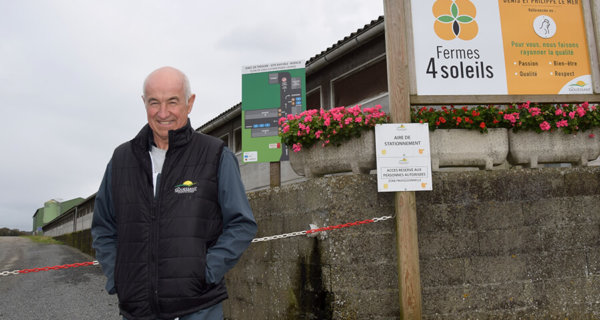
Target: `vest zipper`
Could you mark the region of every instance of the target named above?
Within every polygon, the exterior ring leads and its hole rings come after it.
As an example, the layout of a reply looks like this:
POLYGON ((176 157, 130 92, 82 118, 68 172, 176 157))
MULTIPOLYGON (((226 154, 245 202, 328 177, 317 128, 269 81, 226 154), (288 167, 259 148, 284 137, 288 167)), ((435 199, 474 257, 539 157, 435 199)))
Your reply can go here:
MULTIPOLYGON (((158 315, 160 311, 158 301, 158 254, 157 256, 158 248, 158 206, 159 208, 158 200, 159 188, 155 193, 154 182, 154 168, 151 155, 148 152, 150 169, 150 178, 149 176, 150 186, 149 190, 152 196, 152 200, 150 214, 150 231, 148 264, 149 272, 150 294, 149 303, 153 314, 158 315)), ((159 186, 157 182, 157 188, 159 186)))
POLYGON ((151 274, 152 305, 154 310, 154 314, 158 315, 160 312, 158 297, 158 256, 159 234, 159 220, 158 216, 159 210, 159 202, 157 198, 154 198, 153 202, 152 211, 152 215, 151 219, 152 223, 151 230, 151 263, 150 265, 152 269, 151 274))
POLYGON ((154 193, 151 220, 152 218, 152 240, 152 256, 151 265, 153 269, 151 282, 152 284, 152 305, 154 310, 154 314, 156 315, 160 314, 159 300, 158 295, 158 281, 159 277, 158 272, 158 262, 159 258, 158 256, 160 225, 161 201, 161 195, 164 194, 165 187, 163 182, 168 170, 168 160, 171 149, 168 149, 164 160, 162 169, 160 174, 158 175, 156 183, 156 192, 154 193))

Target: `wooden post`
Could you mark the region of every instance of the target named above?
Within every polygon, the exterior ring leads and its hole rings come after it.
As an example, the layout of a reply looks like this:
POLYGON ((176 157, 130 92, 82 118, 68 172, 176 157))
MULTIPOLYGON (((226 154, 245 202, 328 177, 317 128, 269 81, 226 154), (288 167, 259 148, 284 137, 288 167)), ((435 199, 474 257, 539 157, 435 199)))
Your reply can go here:
POLYGON ((270 187, 272 188, 276 187, 280 187, 281 183, 281 175, 280 162, 270 162, 270 187))
MULTIPOLYGON (((421 293, 419 263, 415 192, 397 192, 395 198, 395 207, 397 230, 397 247, 398 265, 399 295, 401 314, 401 319, 405 320, 412 319, 421 319, 421 293)), ((406 24, 405 0, 384 0, 385 32, 389 99, 392 122, 397 123, 410 123, 410 84, 407 45, 406 44, 408 34, 406 24)))

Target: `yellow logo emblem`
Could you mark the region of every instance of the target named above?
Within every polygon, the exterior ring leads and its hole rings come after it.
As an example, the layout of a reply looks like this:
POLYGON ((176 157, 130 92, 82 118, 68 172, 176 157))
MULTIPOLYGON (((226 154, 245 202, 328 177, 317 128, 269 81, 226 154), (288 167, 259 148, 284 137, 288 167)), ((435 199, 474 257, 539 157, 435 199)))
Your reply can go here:
POLYGON ((190 187, 196 185, 196 183, 194 183, 191 181, 188 180, 186 181, 181 184, 176 186, 177 187, 190 187))
POLYGON ((175 186, 175 193, 182 194, 191 193, 195 193, 198 189, 197 185, 198 184, 188 180, 186 181, 185 181, 181 184, 175 186))
POLYGON ((575 83, 570 85, 571 86, 584 87, 588 84, 586 82, 579 80, 579 81, 575 83))

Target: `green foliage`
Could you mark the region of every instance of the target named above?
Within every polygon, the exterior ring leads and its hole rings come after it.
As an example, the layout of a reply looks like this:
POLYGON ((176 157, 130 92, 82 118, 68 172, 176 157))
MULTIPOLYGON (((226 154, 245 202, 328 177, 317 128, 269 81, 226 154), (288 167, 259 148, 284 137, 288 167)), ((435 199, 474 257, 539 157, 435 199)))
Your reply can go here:
POLYGON ((5 228, 0 228, 0 236, 21 236, 27 234, 27 232, 24 232, 17 229, 10 229, 3 227, 5 228))
POLYGON ((51 237, 46 236, 32 235, 26 235, 28 236, 23 236, 37 243, 48 244, 63 244, 51 237))

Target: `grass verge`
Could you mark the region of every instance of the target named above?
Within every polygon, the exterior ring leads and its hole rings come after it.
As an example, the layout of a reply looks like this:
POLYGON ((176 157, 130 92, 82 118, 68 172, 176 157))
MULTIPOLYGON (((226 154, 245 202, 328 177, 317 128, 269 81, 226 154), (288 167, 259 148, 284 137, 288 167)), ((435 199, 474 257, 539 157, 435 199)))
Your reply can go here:
POLYGON ((59 241, 58 241, 51 237, 46 236, 32 235, 28 235, 26 236, 22 236, 29 239, 33 241, 33 242, 45 244, 63 244, 59 241))

